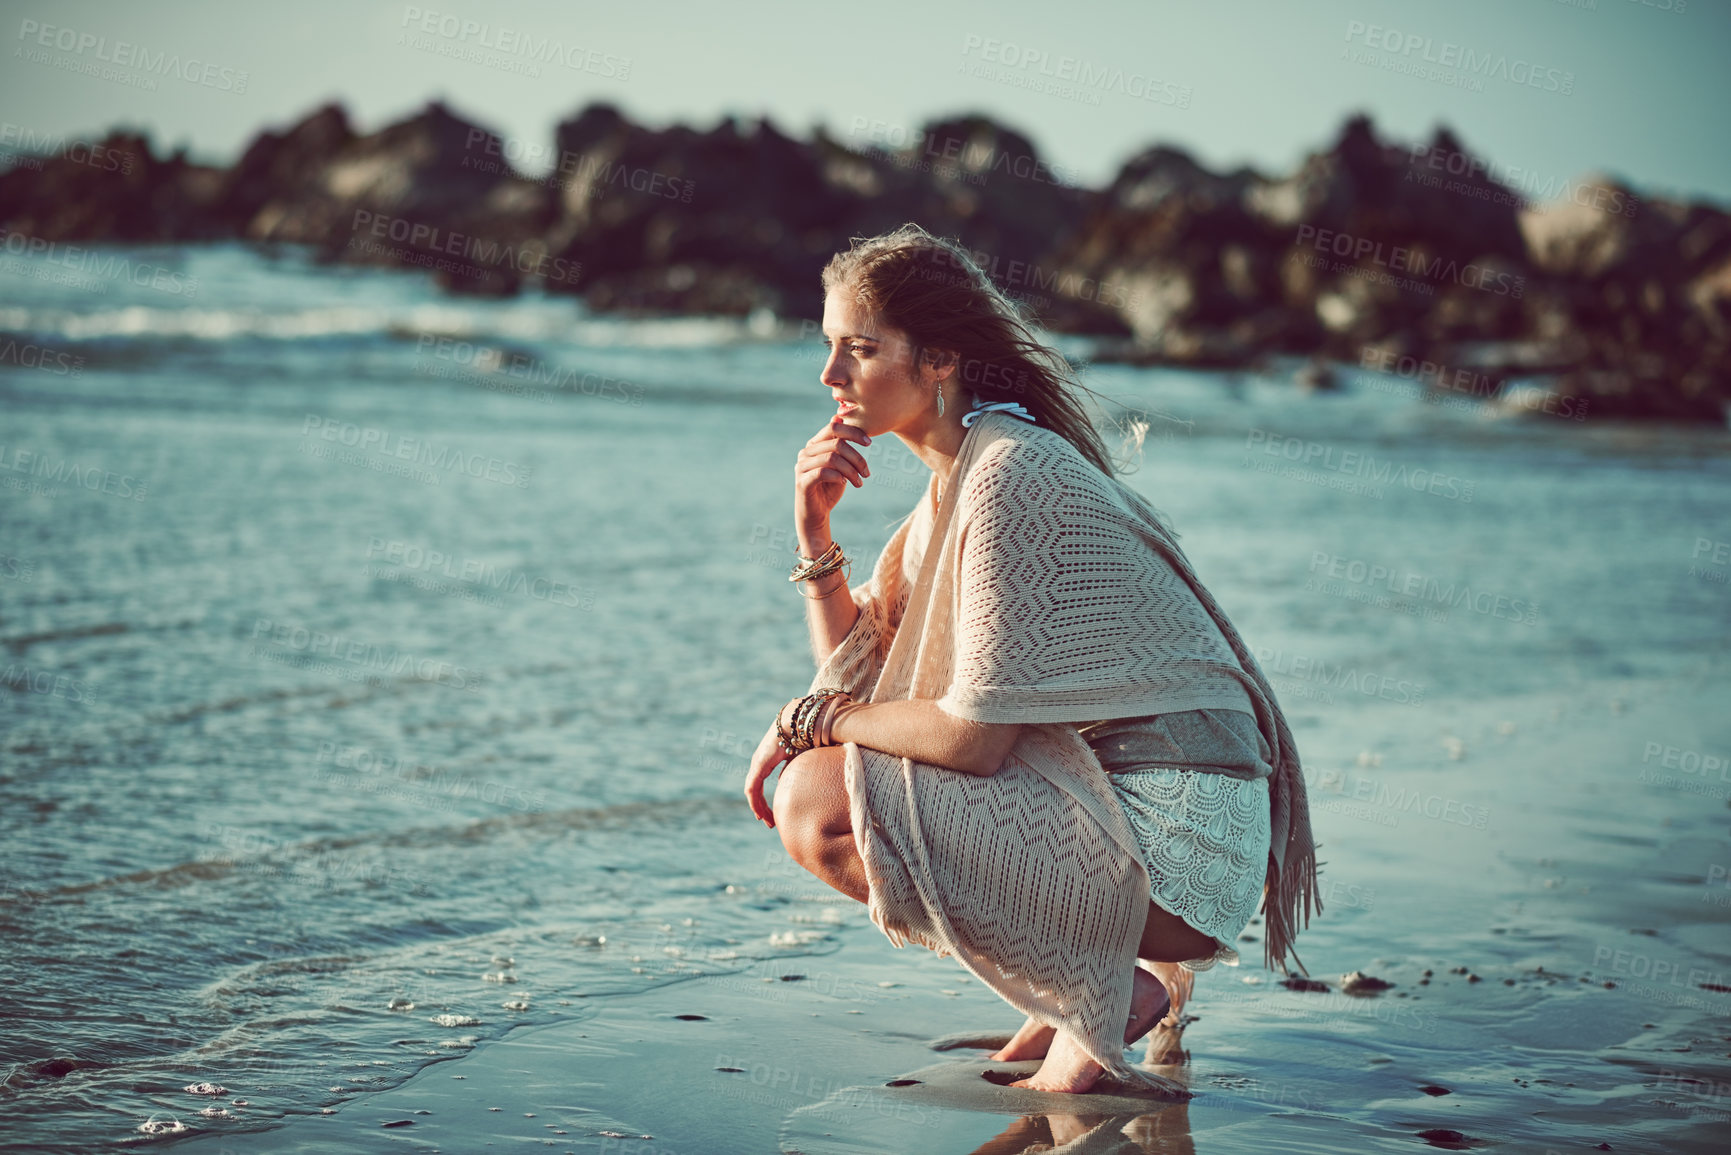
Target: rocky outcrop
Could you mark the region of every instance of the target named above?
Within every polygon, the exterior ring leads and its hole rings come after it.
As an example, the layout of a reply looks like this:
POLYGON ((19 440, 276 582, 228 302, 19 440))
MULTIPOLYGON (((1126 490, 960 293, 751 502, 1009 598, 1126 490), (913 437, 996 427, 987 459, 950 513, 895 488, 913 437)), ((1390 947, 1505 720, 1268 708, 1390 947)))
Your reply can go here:
POLYGON ((128 133, 14 163, 0 178, 0 226, 42 240, 145 242, 239 239, 309 245, 326 259, 427 269, 452 290, 504 295, 532 282, 609 312, 819 315, 821 267, 851 240, 913 221, 961 241, 1000 285, 1051 329, 1097 335, 1104 359, 1203 366, 1251 366, 1275 354, 1306 358, 1318 389, 1331 361, 1375 367, 1413 365, 1432 386, 1495 396, 1511 381, 1540 377, 1596 414, 1722 421, 1731 398, 1731 215, 1709 205, 1649 200, 1609 177, 1570 186, 1560 203, 1530 207, 1444 128, 1416 147, 1381 142, 1367 117, 1348 120, 1337 140, 1287 176, 1209 171, 1180 150, 1154 146, 1129 160, 1104 190, 1087 190, 1047 163, 1026 137, 980 114, 957 115, 908 130, 793 139, 768 122, 725 119, 710 129, 638 126, 610 105, 591 105, 561 124, 547 146, 505 139, 435 103, 405 121, 361 136, 340 106, 328 104, 283 130, 263 132, 227 170, 154 157, 147 139, 128 133))
POLYGON ((1561 389, 1591 398, 1602 413, 1716 420, 1731 390, 1731 215, 1707 206, 1639 199, 1631 189, 1606 178, 1582 183, 1569 200, 1524 211, 1520 221, 1537 275, 1536 291, 1527 300, 1529 337, 1540 345, 1561 389), (1605 212, 1607 205, 1627 206, 1626 211, 1605 212))
POLYGON ((1407 148, 1379 144, 1368 120, 1356 117, 1330 149, 1310 157, 1290 178, 1272 179, 1248 171, 1216 176, 1173 149, 1152 149, 1126 164, 1093 214, 1055 259, 1073 279, 1105 285, 1132 338, 1106 348, 1104 357, 1142 363, 1245 366, 1273 353, 1321 356, 1373 368, 1417 367, 1412 374, 1429 387, 1499 398, 1511 381, 1543 377, 1570 412, 1723 421, 1731 400, 1731 296, 1731 216, 1710 206, 1644 201, 1626 186, 1592 180, 1573 185, 1559 204, 1530 207, 1445 129, 1424 145, 1407 148))
POLYGON ((657 131, 633 125, 610 107, 596 105, 558 127, 552 183, 561 209, 548 240, 555 251, 584 267, 584 295, 598 308, 730 312, 767 308, 784 315, 814 317, 822 311, 819 275, 824 264, 854 236, 875 234, 912 220, 963 241, 1014 292, 1025 286, 1053 236, 1074 224, 1082 192, 1056 184, 1028 140, 981 117, 964 117, 925 126, 916 142, 898 150, 851 149, 824 135, 809 143, 792 140, 766 121, 745 124, 729 119, 703 134, 680 126, 657 131))
POLYGON ((0 175, 0 227, 43 241, 82 241, 156 242, 217 239, 231 235, 231 230, 212 214, 224 177, 224 170, 191 164, 180 151, 165 160, 155 158, 145 136, 118 130, 95 142, 59 140, 45 156, 14 156, 12 168, 0 175))
POLYGON ((327 106, 280 135, 267 133, 250 146, 231 174, 222 207, 240 235, 251 240, 311 244, 327 259, 426 268, 446 287, 477 293, 514 293, 528 277, 560 276, 575 281, 576 273, 549 260, 542 237, 551 214, 547 190, 521 178, 503 158, 504 150, 496 134, 464 120, 436 101, 415 117, 366 136, 354 135, 341 108, 327 106))

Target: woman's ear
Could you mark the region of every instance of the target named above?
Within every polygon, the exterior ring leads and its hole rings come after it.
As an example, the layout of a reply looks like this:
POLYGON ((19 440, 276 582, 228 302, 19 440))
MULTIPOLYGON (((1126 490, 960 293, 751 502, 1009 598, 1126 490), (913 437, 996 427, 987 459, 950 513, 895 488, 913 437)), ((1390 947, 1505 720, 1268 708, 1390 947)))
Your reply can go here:
POLYGON ((959 361, 959 355, 953 350, 926 348, 923 359, 925 365, 934 370, 938 379, 943 380, 949 377, 959 361))

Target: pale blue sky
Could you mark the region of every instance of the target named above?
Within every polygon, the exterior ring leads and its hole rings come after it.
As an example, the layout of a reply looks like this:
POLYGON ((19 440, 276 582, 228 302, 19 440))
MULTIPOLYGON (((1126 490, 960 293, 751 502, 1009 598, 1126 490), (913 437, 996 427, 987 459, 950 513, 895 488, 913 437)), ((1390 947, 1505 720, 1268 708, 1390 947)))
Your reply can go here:
POLYGON ((1105 181, 1126 157, 1154 141, 1179 145, 1215 167, 1247 162, 1277 173, 1329 140, 1350 110, 1370 111, 1385 136, 1416 140, 1444 121, 1493 162, 1527 171, 1535 188, 1597 169, 1620 173, 1645 190, 1731 199, 1731 0, 1139 0, 957 4, 887 0, 864 4, 489 0, 408 4, 370 0, 301 0, 288 4, 87 0, 0 0, 9 49, 0 60, 0 118, 16 132, 93 134, 122 121, 149 128, 158 144, 187 144, 198 159, 228 162, 259 127, 285 125, 325 100, 341 99, 364 131, 405 115, 434 96, 505 135, 545 144, 556 122, 591 100, 609 99, 640 121, 710 126, 721 114, 766 115, 797 136, 821 121, 844 138, 858 121, 907 126, 950 111, 982 110, 1030 134, 1046 157, 1090 184, 1105 181), (96 47, 61 52, 20 35, 32 22, 142 49, 216 65, 211 84, 161 75, 153 92, 71 70, 96 63, 96 47), (1155 78, 1164 101, 1093 89, 1097 105, 968 74, 997 42, 1044 55, 1049 70, 1123 71, 1127 88, 1155 78), (1573 73, 1569 95, 1492 75, 1474 92, 1362 62, 1370 26, 1397 31, 1403 65, 1463 49, 1506 61, 1518 78, 1534 65, 1546 84, 1573 73), (463 47, 462 20, 503 28, 599 53, 591 70, 546 64, 535 78, 434 53, 463 47), (422 48, 398 42, 410 11, 437 12, 457 34, 420 33, 422 48), (224 90, 221 68, 249 73, 244 94, 224 90), (627 77, 604 75, 629 58, 627 77))

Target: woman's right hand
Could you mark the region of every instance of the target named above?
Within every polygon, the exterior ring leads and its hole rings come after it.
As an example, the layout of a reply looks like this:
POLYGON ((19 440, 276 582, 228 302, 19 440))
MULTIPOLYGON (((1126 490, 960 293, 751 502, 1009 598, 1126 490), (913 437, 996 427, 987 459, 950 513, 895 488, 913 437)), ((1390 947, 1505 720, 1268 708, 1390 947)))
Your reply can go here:
POLYGON ((828 518, 849 482, 858 488, 870 474, 869 466, 856 444, 870 445, 870 438, 861 428, 845 423, 838 414, 802 448, 796 461, 795 476, 795 524, 803 531, 813 531, 827 526, 828 518))
POLYGON ((790 759, 779 743, 778 725, 773 722, 750 759, 744 790, 749 805, 755 817, 772 829, 775 825, 772 805, 765 799, 764 790, 768 779, 778 766, 790 759))

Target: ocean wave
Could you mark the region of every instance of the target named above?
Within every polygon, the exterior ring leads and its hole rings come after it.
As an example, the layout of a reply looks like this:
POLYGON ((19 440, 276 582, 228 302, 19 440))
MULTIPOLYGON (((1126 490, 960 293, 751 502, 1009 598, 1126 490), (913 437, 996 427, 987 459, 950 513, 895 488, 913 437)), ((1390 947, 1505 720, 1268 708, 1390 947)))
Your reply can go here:
POLYGON ((200 836, 221 846, 231 833, 239 841, 214 856, 42 889, 19 888, 0 896, 0 906, 29 907, 127 886, 162 888, 203 881, 217 881, 236 874, 257 873, 259 866, 355 851, 376 852, 389 849, 438 850, 530 830, 559 834, 578 831, 628 830, 643 827, 658 829, 670 823, 734 818, 741 807, 735 793, 704 793, 685 797, 624 802, 611 805, 505 815, 448 824, 288 842, 261 835, 247 828, 207 824, 200 836))
POLYGON ((414 342, 428 336, 469 341, 536 340, 596 348, 683 349, 787 339, 792 329, 767 312, 751 317, 600 318, 578 314, 572 301, 531 300, 504 305, 423 304, 386 307, 371 305, 334 305, 272 310, 240 308, 167 307, 137 304, 87 310, 19 305, 0 305, 0 330, 69 342, 188 340, 218 342, 243 340, 302 341, 340 337, 375 336, 414 342))

